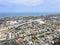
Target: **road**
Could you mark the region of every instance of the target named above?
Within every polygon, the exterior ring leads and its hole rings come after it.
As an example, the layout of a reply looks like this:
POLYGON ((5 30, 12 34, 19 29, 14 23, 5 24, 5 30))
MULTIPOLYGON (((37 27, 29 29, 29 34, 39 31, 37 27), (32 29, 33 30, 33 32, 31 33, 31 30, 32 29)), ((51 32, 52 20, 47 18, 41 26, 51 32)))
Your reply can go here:
POLYGON ((5 27, 2 29, 0 29, 0 32, 5 32, 10 30, 8 29, 12 29, 10 28, 21 26, 27 23, 28 24, 35 21, 39 21, 41 19, 37 19, 35 20, 31 20, 31 21, 20 24, 15 25, 11 26, 5 27))

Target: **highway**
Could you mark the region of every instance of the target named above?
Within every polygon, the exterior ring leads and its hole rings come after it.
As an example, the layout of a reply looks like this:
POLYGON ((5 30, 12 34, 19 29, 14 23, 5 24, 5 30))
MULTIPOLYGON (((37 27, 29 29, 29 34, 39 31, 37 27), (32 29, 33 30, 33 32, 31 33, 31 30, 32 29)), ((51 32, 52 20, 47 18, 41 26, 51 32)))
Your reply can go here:
POLYGON ((37 20, 31 20, 31 21, 20 24, 15 25, 11 26, 5 27, 2 29, 0 29, 0 32, 4 32, 9 31, 9 29, 16 27, 21 26, 27 23, 28 24, 35 21, 40 21, 40 19, 35 19, 37 20))

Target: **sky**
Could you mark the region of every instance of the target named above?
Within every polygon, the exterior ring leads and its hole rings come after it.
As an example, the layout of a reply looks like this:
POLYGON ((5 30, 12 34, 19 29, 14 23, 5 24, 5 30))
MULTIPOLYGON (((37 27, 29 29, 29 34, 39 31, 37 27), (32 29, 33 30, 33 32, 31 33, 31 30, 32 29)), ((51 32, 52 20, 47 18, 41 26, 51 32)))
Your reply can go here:
POLYGON ((38 13, 42 12, 43 14, 43 12, 52 13, 58 13, 59 12, 60 14, 60 0, 0 0, 0 13, 25 13, 36 12, 40 12, 38 13))

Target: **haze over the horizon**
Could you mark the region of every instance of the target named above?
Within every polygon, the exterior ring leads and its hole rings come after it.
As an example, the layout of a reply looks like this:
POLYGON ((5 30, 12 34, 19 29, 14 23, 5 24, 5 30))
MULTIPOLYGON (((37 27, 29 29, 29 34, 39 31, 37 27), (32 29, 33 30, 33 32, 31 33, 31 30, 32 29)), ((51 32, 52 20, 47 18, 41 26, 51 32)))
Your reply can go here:
MULTIPOLYGON (((32 13, 36 12, 40 12, 45 13, 43 12, 50 13, 60 13, 60 0, 0 0, 0 13, 27 13, 32 12, 32 13)), ((1 16, 1 15, 0 14, 0 16, 1 16)), ((3 16, 4 16, 4 15, 3 14, 3 16)))

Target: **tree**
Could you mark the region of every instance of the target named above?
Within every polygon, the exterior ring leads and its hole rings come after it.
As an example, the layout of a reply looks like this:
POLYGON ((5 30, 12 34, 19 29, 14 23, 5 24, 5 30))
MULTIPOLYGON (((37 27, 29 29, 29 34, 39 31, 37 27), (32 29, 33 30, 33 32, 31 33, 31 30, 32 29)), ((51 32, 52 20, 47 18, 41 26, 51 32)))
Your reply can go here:
POLYGON ((60 37, 54 39, 54 44, 52 45, 60 45, 60 37))

